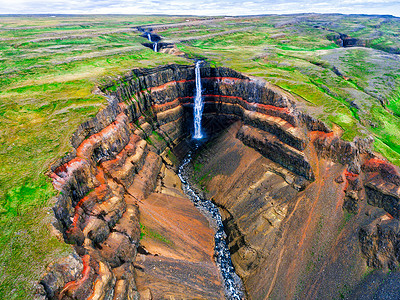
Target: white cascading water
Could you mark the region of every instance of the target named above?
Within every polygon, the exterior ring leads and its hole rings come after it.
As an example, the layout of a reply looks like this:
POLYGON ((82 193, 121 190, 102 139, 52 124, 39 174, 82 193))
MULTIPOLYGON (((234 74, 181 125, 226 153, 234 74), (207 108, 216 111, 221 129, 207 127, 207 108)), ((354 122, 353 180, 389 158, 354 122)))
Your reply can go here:
POLYGON ((147 33, 148 40, 151 42, 153 42, 151 37, 151 33, 147 33))
POLYGON ((240 278, 236 273, 232 263, 228 245, 226 241, 227 236, 224 229, 221 215, 217 206, 207 199, 205 199, 199 195, 195 188, 192 188, 189 179, 191 173, 189 169, 192 158, 192 151, 196 151, 203 140, 203 134, 201 128, 202 115, 204 104, 202 97, 202 91, 200 71, 200 66, 203 61, 197 61, 195 67, 195 73, 196 91, 194 103, 194 134, 193 139, 202 141, 194 141, 196 147, 186 155, 179 168, 178 175, 181 181, 184 192, 200 211, 205 215, 212 225, 212 227, 216 230, 214 238, 215 242, 214 251, 214 255, 216 263, 220 270, 226 295, 226 299, 233 300, 241 300, 245 299, 243 284, 240 278))
POLYGON ((158 52, 158 43, 157 41, 153 42, 152 40, 151 33, 149 32, 147 32, 147 37, 150 42, 153 43, 153 50, 154 52, 158 52))
POLYGON ((201 84, 200 67, 202 61, 197 61, 195 67, 195 73, 196 91, 194 103, 194 134, 193 138, 196 139, 202 139, 203 137, 201 126, 202 114, 204 105, 202 95, 202 88, 201 84))

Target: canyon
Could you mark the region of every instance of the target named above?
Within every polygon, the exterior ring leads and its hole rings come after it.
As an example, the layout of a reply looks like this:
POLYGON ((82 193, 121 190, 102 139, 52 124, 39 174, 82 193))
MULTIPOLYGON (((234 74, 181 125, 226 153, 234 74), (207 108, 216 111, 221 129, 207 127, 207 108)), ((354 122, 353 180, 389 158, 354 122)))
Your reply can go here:
MULTIPOLYGON (((217 206, 221 214, 234 267, 243 282, 247 299, 328 299, 341 298, 343 294, 373 296, 386 288, 383 275, 376 280, 382 283, 365 289, 370 269, 380 269, 384 274, 398 267, 400 259, 399 207, 400 193, 400 176, 398 168, 371 151, 372 140, 355 138, 352 142, 342 140, 340 127, 331 128, 297 108, 295 97, 262 79, 246 75, 224 67, 211 67, 206 64, 200 68, 204 105, 202 117, 203 130, 206 140, 194 154, 190 167, 191 178, 197 192, 217 206)), ((214 231, 206 217, 195 207, 185 194, 177 174, 180 163, 192 148, 195 67, 173 64, 151 69, 134 69, 127 75, 100 87, 110 103, 94 117, 81 124, 70 139, 75 150, 53 164, 49 173, 55 189, 60 191, 54 209, 56 220, 53 225, 65 242, 73 245, 75 252, 64 260, 49 266, 40 283, 37 299, 165 299, 221 299, 226 296, 220 272, 214 260, 214 231)))

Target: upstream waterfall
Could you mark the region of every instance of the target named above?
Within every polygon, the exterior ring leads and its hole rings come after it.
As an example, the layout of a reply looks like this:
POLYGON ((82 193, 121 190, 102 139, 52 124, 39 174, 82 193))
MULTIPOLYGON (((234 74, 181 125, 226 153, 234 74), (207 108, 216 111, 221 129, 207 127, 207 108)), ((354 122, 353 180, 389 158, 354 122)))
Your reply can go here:
POLYGON ((196 139, 202 139, 203 137, 201 126, 202 114, 204 105, 202 95, 202 88, 201 84, 200 67, 202 61, 197 61, 195 67, 195 73, 196 91, 194 103, 194 134, 193 138, 196 139))
POLYGON ((157 38, 155 42, 154 40, 153 42, 151 34, 150 32, 145 33, 147 34, 147 39, 152 43, 153 43, 153 51, 158 52, 158 43, 157 38))
POLYGON ((147 35, 149 41, 152 42, 153 42, 151 37, 151 33, 148 32, 147 35))

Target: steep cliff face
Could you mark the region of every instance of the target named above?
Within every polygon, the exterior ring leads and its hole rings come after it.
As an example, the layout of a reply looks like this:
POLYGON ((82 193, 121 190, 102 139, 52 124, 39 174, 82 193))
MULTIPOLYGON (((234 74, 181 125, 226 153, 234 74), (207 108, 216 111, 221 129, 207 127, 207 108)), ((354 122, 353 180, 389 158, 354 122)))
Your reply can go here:
MULTIPOLYGON (((342 297, 356 286, 365 284, 368 272, 374 268, 395 270, 398 265, 399 244, 398 239, 399 221, 384 210, 394 209, 398 200, 389 205, 386 201, 384 186, 391 185, 397 179, 398 173, 395 167, 380 159, 374 158, 368 150, 369 140, 357 140, 352 143, 341 141, 335 132, 325 133, 314 131, 308 132, 308 142, 303 153, 310 163, 315 179, 311 182, 275 162, 258 147, 246 147, 241 138, 242 131, 248 130, 240 120, 203 149, 194 163, 196 170, 194 180, 221 209, 227 231, 232 258, 237 271, 244 281, 250 299, 282 298, 293 299, 333 299, 342 297), (382 185, 372 193, 367 190, 376 175, 383 181, 373 183, 382 185)), ((363 297, 371 300, 380 288, 378 283, 373 288, 363 289, 363 297)), ((382 283, 383 275, 378 280, 382 283)))
MULTIPOLYGON (((190 296, 211 299, 222 299, 223 290, 217 268, 213 262, 213 233, 206 220, 190 203, 181 190, 174 171, 179 161, 172 153, 178 144, 191 135, 195 67, 171 65, 159 68, 134 70, 116 83, 103 87, 103 91, 109 93, 110 104, 93 118, 80 126, 71 139, 74 151, 53 165, 50 172, 54 187, 61 192, 54 208, 58 228, 67 243, 74 245, 77 254, 51 267, 41 282, 44 288, 43 299, 119 299, 153 298, 190 296)), ((359 214, 366 209, 363 200, 365 194, 370 204, 384 209, 397 219, 397 211, 399 176, 393 166, 374 157, 368 150, 367 141, 344 142, 322 123, 296 110, 294 101, 290 95, 262 80, 245 76, 230 69, 203 67, 201 73, 205 103, 203 125, 208 136, 234 123, 212 150, 213 159, 206 160, 202 175, 213 177, 205 183, 213 201, 220 206, 228 231, 233 260, 240 276, 244 279, 249 298, 259 299, 272 295, 290 297, 301 295, 319 295, 323 285, 335 272, 324 277, 320 274, 324 268, 336 269, 334 251, 340 251, 342 244, 354 248, 351 253, 359 261, 357 249, 359 239, 366 257, 377 257, 382 248, 379 241, 388 237, 373 230, 358 231, 358 224, 369 223, 359 214), (303 282, 296 270, 304 270, 310 249, 326 247, 309 239, 310 230, 317 239, 318 220, 330 212, 336 216, 328 219, 328 230, 337 232, 343 219, 342 205, 361 219, 345 228, 346 234, 327 233, 323 241, 336 243, 318 268, 313 269, 303 282), (294 289, 287 286, 290 282, 298 282, 294 289), (317 287, 308 285, 313 279, 318 283, 317 287), (294 259, 296 251, 301 251, 299 260, 294 259)), ((393 244, 397 243, 397 231, 389 237, 393 244)), ((343 268, 346 278, 353 274, 343 268)), ((393 262, 396 255, 388 254, 393 262)), ((335 294, 332 288, 329 295, 335 294)))

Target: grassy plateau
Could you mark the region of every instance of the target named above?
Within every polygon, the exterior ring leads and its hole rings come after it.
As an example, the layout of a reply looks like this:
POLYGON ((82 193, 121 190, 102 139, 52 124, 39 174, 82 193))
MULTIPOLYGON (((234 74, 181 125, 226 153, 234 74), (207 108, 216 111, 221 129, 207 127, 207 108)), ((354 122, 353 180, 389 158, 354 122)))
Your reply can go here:
POLYGON ((49 263, 56 261, 72 252, 70 247, 57 239, 51 232, 52 207, 56 193, 46 175, 50 164, 70 150, 70 136, 80 123, 95 115, 107 102, 105 98, 95 93, 97 86, 136 67, 151 67, 169 63, 192 64, 190 57, 203 57, 212 65, 229 67, 253 76, 259 76, 294 94, 299 99, 299 107, 330 125, 336 124, 342 128, 344 139, 351 140, 356 136, 373 135, 375 149, 395 164, 400 165, 400 39, 400 18, 368 16, 319 15, 302 15, 228 18, 147 16, 0 16, 0 269, 0 299, 30 299, 35 291, 35 284, 49 263), (154 25, 154 30, 166 42, 172 42, 186 54, 186 58, 163 53, 155 53, 141 44, 146 42, 135 26, 154 25), (340 48, 338 40, 341 33, 355 39, 361 47, 340 48), (163 24, 177 24, 174 26, 158 26, 163 24))

